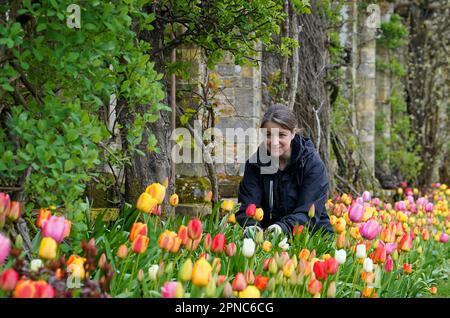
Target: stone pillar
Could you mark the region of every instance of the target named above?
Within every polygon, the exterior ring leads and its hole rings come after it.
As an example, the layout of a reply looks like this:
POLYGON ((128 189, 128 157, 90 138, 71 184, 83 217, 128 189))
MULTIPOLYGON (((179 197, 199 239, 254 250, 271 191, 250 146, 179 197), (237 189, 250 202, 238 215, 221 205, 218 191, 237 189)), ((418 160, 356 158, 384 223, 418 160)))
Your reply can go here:
MULTIPOLYGON (((389 154, 389 145, 391 137, 390 128, 391 130, 391 109, 389 100, 391 93, 392 86, 390 72, 385 69, 377 69, 376 74, 376 132, 375 136, 376 140, 376 155, 380 162, 377 162, 377 166, 385 173, 389 173, 389 165, 390 161, 389 154)), ((394 7, 394 3, 380 3, 381 15, 381 22, 388 22, 393 12, 394 7)), ((376 57, 379 62, 383 64, 387 64, 390 62, 389 49, 381 46, 377 47, 376 57)))
POLYGON ((374 176, 375 166, 375 112, 376 90, 376 70, 375 66, 376 58, 376 41, 375 37, 376 27, 368 22, 369 14, 365 10, 359 13, 360 17, 359 22, 359 61, 356 74, 356 116, 359 142, 361 146, 361 158, 364 162, 363 166, 369 175, 374 176))

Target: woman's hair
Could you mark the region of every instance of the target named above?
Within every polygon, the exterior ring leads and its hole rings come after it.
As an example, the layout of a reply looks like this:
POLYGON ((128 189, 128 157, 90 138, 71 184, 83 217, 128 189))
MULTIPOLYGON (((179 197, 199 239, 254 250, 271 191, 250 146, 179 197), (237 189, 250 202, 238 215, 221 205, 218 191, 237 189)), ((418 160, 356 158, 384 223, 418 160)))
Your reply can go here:
POLYGON ((275 104, 270 106, 264 115, 261 121, 260 127, 262 128, 267 122, 273 122, 279 125, 285 129, 289 130, 292 132, 296 132, 297 128, 297 120, 295 115, 292 110, 285 106, 281 104, 275 104))

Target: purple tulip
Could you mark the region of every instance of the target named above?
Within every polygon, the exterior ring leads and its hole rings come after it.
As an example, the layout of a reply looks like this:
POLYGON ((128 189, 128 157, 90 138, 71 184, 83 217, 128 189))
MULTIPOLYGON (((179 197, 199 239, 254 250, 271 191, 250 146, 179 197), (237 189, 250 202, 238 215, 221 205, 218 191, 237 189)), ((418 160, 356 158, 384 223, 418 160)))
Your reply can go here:
POLYGON ((10 250, 10 240, 6 237, 1 234, 0 235, 0 266, 4 264, 4 262, 9 254, 10 250))
POLYGON ((441 243, 445 243, 447 242, 449 237, 448 234, 444 233, 442 233, 440 237, 440 241, 441 243))
POLYGON ((351 221, 357 223, 361 221, 363 217, 365 210, 363 206, 361 204, 357 203, 354 203, 350 206, 349 211, 349 217, 351 221))
POLYGON ((366 239, 371 240, 372 240, 377 237, 381 230, 381 226, 378 222, 371 220, 369 220, 369 221, 361 225, 360 230, 361 236, 366 239))
POLYGON ((427 202, 428 204, 428 200, 425 198, 424 197, 420 197, 419 200, 418 198, 416 203, 418 206, 422 206, 426 205, 427 202))
POLYGON ((50 237, 54 239, 55 241, 59 243, 64 239, 65 235, 66 225, 65 218, 61 216, 62 217, 55 216, 51 216, 49 219, 44 222, 43 223, 43 228, 42 232, 44 237, 50 237))
POLYGON ((387 243, 383 246, 385 246, 386 254, 389 255, 393 253, 397 248, 397 243, 395 242, 391 243, 387 243))

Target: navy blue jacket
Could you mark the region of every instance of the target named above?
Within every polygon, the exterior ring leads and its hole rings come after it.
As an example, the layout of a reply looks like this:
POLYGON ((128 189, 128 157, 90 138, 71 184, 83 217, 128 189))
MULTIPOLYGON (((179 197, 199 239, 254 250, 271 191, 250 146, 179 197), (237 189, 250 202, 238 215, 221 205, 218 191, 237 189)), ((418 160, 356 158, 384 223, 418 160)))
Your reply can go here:
POLYGON ((305 225, 315 231, 321 228, 328 232, 333 232, 325 207, 328 190, 328 179, 325 166, 310 139, 296 134, 291 143, 291 159, 283 171, 279 170, 271 174, 260 173, 262 168, 271 164, 262 164, 257 151, 254 156, 258 158, 252 164, 250 159, 246 162, 244 175, 239 187, 238 200, 241 205, 236 215, 237 222, 242 226, 255 225, 255 221, 246 217, 245 212, 247 205, 253 203, 264 210, 264 219, 256 225, 265 228, 275 223, 279 225, 287 235, 291 233, 295 225, 305 225), (309 219, 308 212, 313 203, 315 207, 315 216, 309 219))

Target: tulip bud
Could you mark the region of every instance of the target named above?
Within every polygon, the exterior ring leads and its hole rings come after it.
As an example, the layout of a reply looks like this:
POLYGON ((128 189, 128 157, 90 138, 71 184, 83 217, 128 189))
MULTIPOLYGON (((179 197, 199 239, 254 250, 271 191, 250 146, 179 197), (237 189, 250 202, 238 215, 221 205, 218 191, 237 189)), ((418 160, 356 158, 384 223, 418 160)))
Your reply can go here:
POLYGON ((247 284, 252 285, 254 284, 255 278, 253 271, 250 269, 245 272, 245 276, 247 284))
POLYGON ((372 272, 374 267, 372 259, 368 258, 365 258, 363 265, 363 268, 365 272, 372 272))
POLYGON ((170 205, 174 207, 178 206, 179 202, 179 198, 177 194, 176 195, 175 193, 171 195, 169 201, 170 205))
POLYGON ((198 287, 203 287, 207 285, 211 277, 212 269, 211 265, 208 262, 203 256, 202 258, 201 258, 195 262, 192 273, 192 278, 191 276, 192 283, 198 287))
POLYGON ((278 268, 276 260, 273 258, 269 259, 271 260, 269 264, 269 272, 272 274, 276 274, 278 270, 278 268))
POLYGON ((225 200, 221 203, 221 207, 224 211, 229 212, 233 209, 234 205, 234 202, 231 200, 225 200))
POLYGON ((284 276, 282 271, 279 271, 275 276, 276 283, 278 284, 282 284, 283 282, 283 280, 284 276))
POLYGON ((20 218, 21 214, 21 207, 19 202, 15 201, 11 201, 11 203, 9 211, 8 210, 7 215, 8 219, 14 222, 18 220, 20 218))
POLYGON ((233 297, 233 290, 231 284, 228 282, 226 282, 223 290, 223 297, 225 298, 229 298, 233 297))
POLYGON ((228 218, 227 222, 230 224, 235 224, 237 223, 236 218, 234 213, 232 213, 228 218))
POLYGON ((141 268, 138 272, 137 278, 139 282, 142 282, 144 279, 144 272, 141 268))
POLYGON ((99 258, 98 265, 99 268, 103 268, 107 262, 107 259, 105 253, 102 253, 101 257, 99 258))
POLYGON ((313 218, 315 215, 315 206, 313 203, 309 209, 308 214, 309 218, 313 218))
POLYGON ((166 187, 159 183, 152 183, 151 185, 146 188, 145 193, 149 194, 150 196, 156 200, 157 204, 162 204, 162 203, 164 200, 166 191, 166 187))
POLYGON ((129 237, 129 241, 133 242, 138 235, 142 235, 146 236, 148 231, 147 226, 148 225, 140 222, 137 222, 132 225, 132 226, 129 237))
POLYGON ((21 249, 23 246, 23 239, 21 235, 19 233, 16 237, 15 242, 15 246, 17 249, 21 249))
POLYGON ((272 276, 271 280, 270 278, 267 284, 267 288, 265 288, 269 291, 273 291, 276 285, 276 282, 274 278, 272 276))
POLYGON ((128 254, 128 249, 126 245, 124 244, 122 244, 118 249, 117 254, 116 254, 119 258, 124 259, 128 254))
POLYGON ((151 266, 148 271, 149 272, 149 276, 150 280, 155 281, 156 281, 158 275, 159 267, 157 264, 155 264, 151 266))
POLYGON ((202 232, 202 222, 197 218, 193 219, 191 219, 188 224, 188 236, 193 240, 195 240, 201 238, 202 232))
POLYGON ((334 281, 332 281, 329 286, 327 292, 327 297, 330 298, 334 298, 336 294, 336 282, 334 281))
POLYGON ((339 264, 341 265, 345 263, 346 259, 346 251, 342 249, 335 251, 335 257, 338 263, 339 264))
POLYGON ((254 216, 254 220, 258 222, 262 221, 263 217, 264 217, 264 213, 262 208, 257 208, 254 216))
POLYGON ((164 271, 166 273, 171 274, 173 272, 174 268, 174 264, 173 262, 170 262, 165 266, 164 271))
POLYGON ((10 197, 9 195, 2 192, 0 192, 0 215, 5 214, 9 211, 11 203, 10 197))
POLYGON ((211 250, 215 253, 222 253, 224 250, 226 241, 225 236, 223 233, 218 233, 214 238, 212 242, 211 250))
POLYGON ((146 236, 142 235, 138 235, 132 243, 132 248, 133 252, 138 253, 136 254, 141 254, 145 252, 148 246, 149 242, 149 238, 146 236))
POLYGON ((356 246, 356 256, 358 259, 362 259, 366 257, 366 245, 364 244, 360 244, 356 246))
POLYGON ((216 288, 216 281, 214 277, 211 279, 206 287, 205 292, 206 297, 213 297, 215 296, 216 288))
POLYGON ((247 217, 249 218, 253 218, 255 216, 256 212, 256 205, 252 203, 250 204, 248 204, 245 211, 247 217))
POLYGON ((226 255, 230 257, 234 256, 236 252, 236 244, 232 242, 228 244, 227 245, 225 249, 226 255))
POLYGON ((264 240, 264 233, 262 229, 258 229, 257 227, 255 234, 255 242, 259 244, 263 242, 264 240))
POLYGON ((238 291, 238 292, 243 290, 247 287, 247 283, 244 276, 240 271, 239 273, 237 273, 232 283, 232 288, 234 291, 238 291))
POLYGON ((249 258, 253 256, 255 251, 255 242, 250 238, 245 238, 244 241, 242 249, 242 254, 245 256, 243 257, 249 258))

